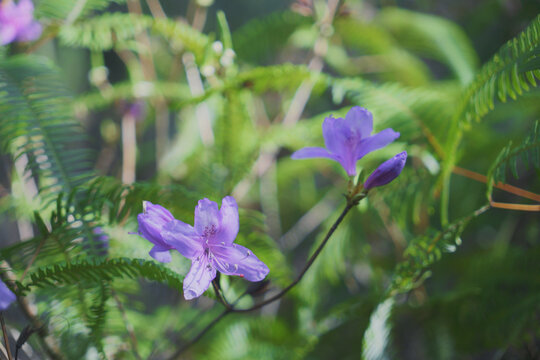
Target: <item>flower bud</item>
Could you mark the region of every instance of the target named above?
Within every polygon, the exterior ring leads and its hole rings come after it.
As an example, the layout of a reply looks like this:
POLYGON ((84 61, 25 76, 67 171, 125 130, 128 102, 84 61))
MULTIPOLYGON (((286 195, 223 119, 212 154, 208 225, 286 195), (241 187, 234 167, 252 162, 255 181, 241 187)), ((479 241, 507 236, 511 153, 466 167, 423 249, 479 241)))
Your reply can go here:
POLYGON ((364 184, 364 188, 368 190, 374 187, 385 185, 392 181, 399 176, 405 164, 407 157, 407 152, 405 151, 397 155, 381 164, 367 179, 364 184))
POLYGON ((148 201, 143 201, 143 213, 139 214, 137 218, 139 225, 139 233, 145 238, 154 244, 166 248, 171 248, 163 240, 161 234, 160 234, 165 224, 175 219, 168 210, 159 205, 155 205, 148 201))

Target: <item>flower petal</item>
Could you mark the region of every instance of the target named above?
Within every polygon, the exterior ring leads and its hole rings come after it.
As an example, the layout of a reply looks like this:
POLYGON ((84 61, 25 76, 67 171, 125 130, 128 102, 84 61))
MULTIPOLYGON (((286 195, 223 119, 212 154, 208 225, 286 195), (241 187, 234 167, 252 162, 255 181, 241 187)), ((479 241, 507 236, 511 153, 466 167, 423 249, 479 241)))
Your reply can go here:
POLYGON ((195 258, 204 250, 201 238, 193 227, 179 220, 175 219, 165 225, 160 233, 164 243, 170 248, 173 248, 180 252, 185 257, 191 259, 195 258))
POLYGON ((291 156, 292 159, 318 158, 329 158, 334 159, 334 156, 326 149, 319 147, 305 147, 293 153, 291 156))
POLYGON ((231 196, 226 196, 228 197, 223 198, 221 207, 220 211, 221 219, 221 224, 218 233, 209 240, 213 243, 220 242, 218 243, 224 242, 227 246, 233 243, 238 233, 239 229, 239 222, 238 207, 235 199, 231 196))
POLYGON ((212 261, 214 266, 222 273, 228 275, 235 275, 243 277, 247 280, 255 282, 263 280, 269 272, 268 267, 261 261, 247 248, 237 244, 232 244, 232 246, 211 246, 210 250, 213 256, 212 261))
POLYGON ((4 311, 8 308, 10 304, 16 300, 16 297, 14 293, 0 280, 0 311, 4 311))
POLYGON ((10 43, 15 39, 17 34, 17 30, 15 26, 13 26, 10 24, 5 24, 0 27, 0 45, 5 45, 10 43))
POLYGON ((185 299, 188 300, 201 296, 208 288, 211 282, 216 276, 216 269, 210 265, 207 256, 202 255, 191 261, 193 262, 189 272, 186 276, 183 283, 184 295, 185 299))
POLYGON ((349 146, 354 135, 345 120, 341 118, 335 118, 331 116, 325 119, 322 126, 324 139, 326 148, 333 154, 341 156, 350 150, 350 146, 349 146))
POLYGON ((210 236, 218 230, 221 222, 221 215, 219 212, 218 205, 217 203, 206 198, 199 200, 198 204, 195 209, 194 226, 196 231, 200 235, 210 236))
POLYGON ((17 40, 24 42, 31 41, 35 40, 39 38, 42 32, 42 26, 40 23, 36 22, 32 22, 20 30, 18 34, 17 35, 17 40))
POLYGON ((407 152, 403 152, 398 154, 381 164, 367 179, 364 184, 364 188, 367 190, 374 187, 385 185, 394 180, 402 171, 406 161, 407 157, 407 152))
POLYGON ((395 132, 392 128, 387 128, 376 134, 367 138, 363 139, 358 146, 356 150, 356 161, 369 153, 385 146, 392 142, 400 136, 400 132, 395 132))
POLYGON ((164 242, 160 233, 166 224, 174 219, 171 213, 163 207, 159 205, 155 205, 148 201, 143 201, 143 213, 139 214, 137 218, 139 225, 139 233, 146 239, 154 244, 165 248, 167 246, 164 242))
POLYGON ((351 128, 355 129, 360 135, 360 138, 366 138, 370 136, 373 130, 373 116, 371 112, 366 109, 359 106, 355 106, 348 111, 346 115, 345 120, 351 128))
POLYGON ((168 248, 164 248, 156 245, 150 250, 149 255, 156 260, 163 263, 169 263, 171 260, 170 249, 168 248))

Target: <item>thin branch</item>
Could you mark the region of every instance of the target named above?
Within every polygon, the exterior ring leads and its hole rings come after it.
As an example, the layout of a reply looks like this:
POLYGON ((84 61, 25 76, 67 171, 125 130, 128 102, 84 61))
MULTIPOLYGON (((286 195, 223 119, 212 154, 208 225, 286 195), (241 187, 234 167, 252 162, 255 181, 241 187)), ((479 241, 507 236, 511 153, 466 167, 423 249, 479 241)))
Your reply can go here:
POLYGON ((332 226, 327 233, 325 237, 319 246, 310 258, 300 273, 293 282, 286 287, 277 294, 273 296, 266 300, 252 306, 252 307, 245 309, 234 309, 233 312, 249 312, 263 307, 281 298, 290 290, 299 283, 305 274, 313 264, 316 259, 323 249, 326 244, 337 228, 341 223, 347 214, 353 207, 357 205, 358 201, 348 201, 344 209, 338 218, 332 226))
POLYGON ((212 282, 215 294, 219 301, 220 302, 224 305, 225 308, 229 310, 233 310, 233 308, 227 301, 221 292, 218 282, 215 278, 212 282))
POLYGON ((539 212, 540 210, 540 205, 515 204, 511 203, 505 203, 490 201, 490 203, 491 207, 504 209, 511 210, 528 211, 535 212, 539 212))
MULTIPOLYGON (((493 185, 494 187, 513 194, 532 200, 540 202, 540 195, 522 189, 517 187, 500 182, 493 185)), ((487 183, 488 180, 486 176, 460 167, 454 166, 453 173, 478 181, 478 182, 487 183)))
MULTIPOLYGON (((355 197, 356 194, 350 194, 348 197, 347 204, 342 212, 327 233, 325 237, 319 246, 310 258, 300 273, 293 282, 277 294, 266 300, 245 309, 238 309, 233 306, 248 292, 243 293, 232 305, 227 303, 226 309, 202 330, 191 340, 176 351, 168 360, 172 360, 176 359, 191 346, 197 342, 201 338, 224 317, 230 313, 240 313, 249 312, 263 307, 281 298, 290 290, 301 281, 302 278, 312 265, 332 235, 341 223, 349 211, 358 204, 361 198, 355 197)), ((213 281, 214 288, 217 295, 220 292, 216 289, 217 285, 213 281)), ((220 301, 225 304, 223 298, 220 301)))
POLYGON ((4 313, 0 311, 0 322, 3 334, 3 336, 7 353, 8 359, 9 360, 13 360, 10 348, 9 340, 7 331, 4 320, 3 314, 4 313))

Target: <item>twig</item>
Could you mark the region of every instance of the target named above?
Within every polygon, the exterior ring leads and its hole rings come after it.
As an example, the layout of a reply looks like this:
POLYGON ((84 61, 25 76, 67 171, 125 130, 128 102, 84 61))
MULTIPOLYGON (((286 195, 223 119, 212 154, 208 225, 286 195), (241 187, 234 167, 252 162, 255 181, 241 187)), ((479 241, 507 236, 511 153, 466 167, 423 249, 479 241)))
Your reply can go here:
MULTIPOLYGON (((513 194, 532 200, 540 202, 540 195, 522 189, 517 187, 500 182, 493 185, 494 187, 513 194)), ((453 173, 484 183, 487 183, 488 180, 486 176, 460 167, 454 166, 453 173)))
POLYGON ((245 309, 234 309, 233 312, 249 312, 260 308, 273 302, 277 300, 283 296, 296 285, 298 284, 317 258, 330 238, 337 228, 341 223, 347 214, 353 207, 357 205, 358 202, 348 201, 346 206, 338 218, 332 226, 327 233, 325 237, 319 246, 310 258, 300 273, 293 282, 286 287, 277 294, 266 300, 252 306, 252 307, 245 309))
POLYGON ((490 205, 491 207, 504 209, 511 210, 528 211, 535 212, 539 212, 540 210, 540 205, 515 204, 511 203, 505 203, 490 201, 490 205))
POLYGON ((8 360, 13 360, 10 348, 9 340, 7 331, 4 320, 3 314, 4 313, 0 311, 0 321, 4 339, 5 344, 8 358, 8 360))
MULTIPOLYGON (((248 292, 243 293, 232 305, 230 305, 217 317, 202 330, 191 340, 175 352, 169 359, 170 360, 176 359, 191 346, 197 342, 201 338, 214 326, 223 318, 230 313, 244 313, 259 309, 281 298, 296 285, 298 284, 317 258, 332 235, 350 210, 357 205, 361 198, 356 198, 350 195, 347 200, 347 204, 342 212, 327 233, 325 237, 319 246, 310 258, 300 273, 293 282, 286 287, 277 294, 249 308, 243 309, 238 309, 233 306, 248 292)), ((213 282, 214 289, 217 285, 213 282)), ((216 294, 220 294, 217 290, 216 294)))
POLYGON ((218 283, 216 279, 215 278, 212 282, 213 287, 217 297, 219 301, 223 304, 225 308, 229 310, 233 310, 233 307, 230 305, 222 294, 218 283))

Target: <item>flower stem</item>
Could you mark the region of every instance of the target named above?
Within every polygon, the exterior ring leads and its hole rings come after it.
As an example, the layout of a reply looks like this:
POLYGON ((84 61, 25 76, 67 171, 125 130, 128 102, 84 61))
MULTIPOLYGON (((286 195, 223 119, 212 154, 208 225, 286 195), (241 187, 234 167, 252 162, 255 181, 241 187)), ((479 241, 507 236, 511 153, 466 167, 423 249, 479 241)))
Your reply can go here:
POLYGON ((220 302, 226 307, 225 310, 202 330, 191 340, 176 351, 168 360, 172 360, 176 359, 184 352, 201 338, 222 319, 227 315, 234 312, 242 313, 252 311, 263 307, 281 298, 296 285, 298 284, 317 258, 330 238, 341 223, 349 211, 358 204, 361 198, 351 196, 347 196, 347 204, 337 219, 327 233, 325 237, 319 246, 311 256, 302 270, 293 282, 286 287, 277 294, 266 300, 245 309, 238 309, 233 306, 247 293, 242 294, 233 304, 230 304, 225 301, 221 295, 216 283, 213 282, 214 289, 220 302))
POLYGON ((237 309, 235 308, 231 311, 236 312, 247 312, 252 311, 258 309, 275 301, 282 297, 290 290, 296 285, 298 284, 309 269, 313 264, 316 259, 321 252, 328 241, 337 228, 341 223, 347 214, 357 203, 357 201, 348 201, 346 206, 338 218, 329 230, 325 237, 319 246, 312 255, 300 273, 293 282, 286 287, 277 294, 273 296, 266 300, 252 306, 252 307, 244 309, 237 309))

